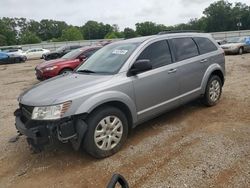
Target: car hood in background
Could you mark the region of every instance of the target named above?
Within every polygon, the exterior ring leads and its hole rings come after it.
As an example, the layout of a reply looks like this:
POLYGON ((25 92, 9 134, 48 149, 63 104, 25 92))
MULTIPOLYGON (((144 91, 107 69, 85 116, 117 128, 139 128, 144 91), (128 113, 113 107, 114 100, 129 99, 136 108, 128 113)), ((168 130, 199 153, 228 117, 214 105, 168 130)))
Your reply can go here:
POLYGON ((66 101, 63 100, 72 100, 85 94, 89 92, 94 91, 99 86, 103 85, 106 81, 110 80, 113 76, 107 75, 85 74, 71 73, 61 75, 51 79, 42 82, 34 86, 20 95, 19 99, 20 103, 31 106, 44 106, 61 103, 66 101))

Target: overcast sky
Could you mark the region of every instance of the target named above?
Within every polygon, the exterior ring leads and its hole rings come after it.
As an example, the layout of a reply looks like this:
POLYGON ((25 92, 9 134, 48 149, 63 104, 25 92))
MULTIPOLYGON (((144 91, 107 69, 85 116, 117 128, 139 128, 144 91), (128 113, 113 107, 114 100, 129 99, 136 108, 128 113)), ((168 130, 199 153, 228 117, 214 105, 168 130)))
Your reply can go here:
MULTIPOLYGON (((89 20, 94 20, 100 22, 111 24, 118 24, 120 29, 127 27, 135 28, 135 22, 151 21, 169 26, 170 25, 174 25, 180 23, 187 22, 192 18, 201 18, 204 8, 208 7, 210 3, 217 1, 215 0, 0 0, 0 17, 23 17, 39 21, 42 19, 51 19, 65 21, 69 24, 81 26, 82 25, 89 20)), ((229 2, 241 2, 250 5, 250 0, 229 0, 229 2)))

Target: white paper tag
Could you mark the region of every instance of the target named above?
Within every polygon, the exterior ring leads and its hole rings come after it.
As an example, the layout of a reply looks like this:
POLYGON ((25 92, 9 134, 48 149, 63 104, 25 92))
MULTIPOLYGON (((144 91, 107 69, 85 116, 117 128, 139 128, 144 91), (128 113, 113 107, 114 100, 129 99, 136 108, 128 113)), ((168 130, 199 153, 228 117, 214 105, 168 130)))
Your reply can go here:
POLYGON ((113 51, 112 54, 124 55, 129 51, 127 50, 119 50, 117 49, 113 51))

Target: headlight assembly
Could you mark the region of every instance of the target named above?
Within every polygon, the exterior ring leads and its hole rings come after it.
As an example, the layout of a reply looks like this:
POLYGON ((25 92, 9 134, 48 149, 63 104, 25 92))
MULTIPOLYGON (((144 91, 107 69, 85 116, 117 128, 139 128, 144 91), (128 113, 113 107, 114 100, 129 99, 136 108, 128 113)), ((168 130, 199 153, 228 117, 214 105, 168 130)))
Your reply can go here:
POLYGON ((66 102, 61 104, 51 106, 35 107, 34 108, 32 114, 32 119, 37 120, 53 120, 60 119, 69 108, 71 104, 71 101, 66 102))
POLYGON ((50 66, 52 67, 48 67, 43 70, 48 71, 49 71, 53 70, 57 68, 57 66, 50 66))

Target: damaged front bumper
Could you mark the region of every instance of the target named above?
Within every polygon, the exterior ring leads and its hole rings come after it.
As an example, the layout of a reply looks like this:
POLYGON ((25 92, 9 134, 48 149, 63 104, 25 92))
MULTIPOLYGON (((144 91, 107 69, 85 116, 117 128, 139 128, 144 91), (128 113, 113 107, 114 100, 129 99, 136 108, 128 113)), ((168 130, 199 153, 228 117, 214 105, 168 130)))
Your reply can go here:
POLYGON ((35 149, 42 150, 45 145, 52 144, 56 139, 64 143, 71 142, 74 149, 77 150, 80 148, 83 137, 87 129, 87 126, 85 122, 82 118, 76 117, 70 117, 52 121, 42 120, 44 121, 38 120, 31 120, 31 113, 29 115, 30 107, 23 105, 14 112, 15 117, 15 124, 16 128, 19 132, 27 137, 28 144, 35 149))

